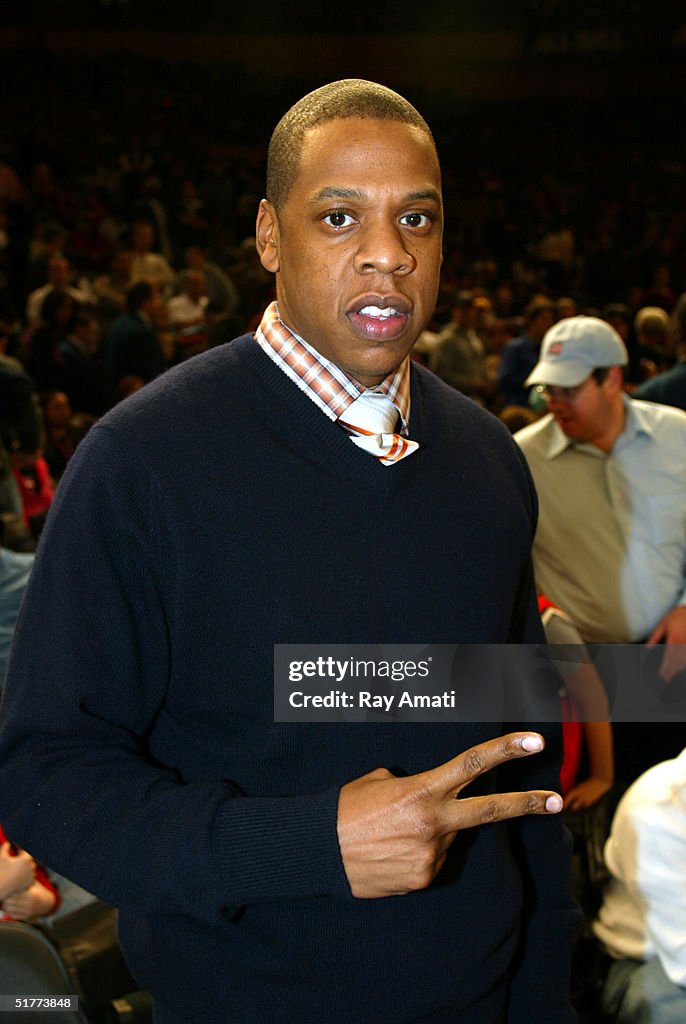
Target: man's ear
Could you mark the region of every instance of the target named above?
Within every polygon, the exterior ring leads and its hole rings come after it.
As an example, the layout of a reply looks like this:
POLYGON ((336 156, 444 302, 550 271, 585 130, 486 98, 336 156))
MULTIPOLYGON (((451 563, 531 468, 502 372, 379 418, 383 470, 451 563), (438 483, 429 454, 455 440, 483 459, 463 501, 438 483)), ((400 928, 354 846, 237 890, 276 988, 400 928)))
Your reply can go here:
POLYGON ((278 219, 273 205, 264 198, 260 203, 257 216, 256 227, 256 246, 263 268, 275 274, 279 269, 279 234, 278 219))
POLYGON ((610 386, 610 390, 614 393, 620 393, 623 389, 623 370, 621 366, 614 366, 609 368, 609 370, 607 379, 610 386))

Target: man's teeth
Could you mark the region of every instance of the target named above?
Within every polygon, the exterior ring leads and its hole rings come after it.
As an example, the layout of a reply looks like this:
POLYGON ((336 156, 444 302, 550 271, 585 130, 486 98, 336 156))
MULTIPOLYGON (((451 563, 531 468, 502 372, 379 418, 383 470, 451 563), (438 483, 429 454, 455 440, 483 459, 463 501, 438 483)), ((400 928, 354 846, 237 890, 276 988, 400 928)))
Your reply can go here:
POLYGON ((360 310, 360 314, 377 318, 388 318, 394 316, 399 315, 398 311, 392 307, 388 307, 380 308, 372 305, 361 308, 360 310))

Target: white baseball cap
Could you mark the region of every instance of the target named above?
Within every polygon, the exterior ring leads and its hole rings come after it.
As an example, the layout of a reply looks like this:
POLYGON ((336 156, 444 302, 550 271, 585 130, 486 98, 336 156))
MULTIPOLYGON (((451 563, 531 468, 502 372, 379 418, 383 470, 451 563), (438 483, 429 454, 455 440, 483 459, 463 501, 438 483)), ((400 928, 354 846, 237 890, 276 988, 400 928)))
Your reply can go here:
POLYGON ((543 339, 539 361, 525 382, 526 386, 540 384, 564 387, 575 387, 584 381, 594 369, 627 365, 628 354, 625 346, 617 331, 604 321, 594 316, 576 316, 561 320, 547 331, 543 339))

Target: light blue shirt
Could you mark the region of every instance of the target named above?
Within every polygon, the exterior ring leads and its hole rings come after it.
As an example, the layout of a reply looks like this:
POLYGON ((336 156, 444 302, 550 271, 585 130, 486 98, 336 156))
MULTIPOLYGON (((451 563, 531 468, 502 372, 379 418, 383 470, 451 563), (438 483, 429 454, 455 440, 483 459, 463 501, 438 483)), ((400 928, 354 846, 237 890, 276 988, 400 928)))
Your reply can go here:
POLYGON ((19 553, 0 548, 0 692, 4 679, 15 625, 24 591, 34 562, 34 555, 19 553))
POLYGON ((686 604, 686 413, 673 408, 625 398, 626 426, 608 455, 592 444, 576 443, 566 437, 551 414, 514 435, 529 463, 540 501, 540 517, 533 550, 537 584, 547 597, 570 615, 586 642, 626 643, 646 639, 665 613, 678 604, 686 604))

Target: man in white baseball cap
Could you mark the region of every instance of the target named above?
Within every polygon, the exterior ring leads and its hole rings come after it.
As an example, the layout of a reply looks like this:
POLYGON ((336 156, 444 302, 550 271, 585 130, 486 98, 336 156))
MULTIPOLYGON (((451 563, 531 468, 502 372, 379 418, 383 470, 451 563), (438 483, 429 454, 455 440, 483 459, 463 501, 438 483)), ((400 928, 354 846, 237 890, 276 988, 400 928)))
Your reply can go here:
POLYGON ((628 355, 624 344, 618 333, 606 322, 590 315, 564 318, 547 331, 543 342, 539 361, 527 379, 526 385, 554 385, 564 387, 574 387, 582 383, 593 369, 627 365, 628 355))
MULTIPOLYGON (((623 391, 622 368, 627 362, 627 350, 615 329, 595 317, 578 316, 560 321, 545 334, 539 361, 527 380, 547 402, 548 415, 514 435, 531 468, 539 497, 540 515, 533 551, 537 583, 548 598, 570 615, 586 643, 666 643, 660 674, 670 681, 682 667, 686 628, 686 418, 681 411, 655 404, 633 400, 623 391)), ((617 775, 630 782, 648 764, 677 754, 683 747, 683 722, 674 729, 674 749, 669 748, 671 726, 660 726, 659 755, 654 757, 646 742, 628 744, 634 763, 617 764, 617 775)))
POLYGON ((540 359, 525 382, 527 387, 535 385, 564 434, 578 442, 592 442, 608 453, 624 427, 626 411, 622 399, 622 376, 620 368, 628 363, 627 350, 618 334, 610 325, 595 317, 578 316, 561 320, 547 332, 543 340, 540 359), (613 367, 618 369, 611 376, 609 370, 613 367), (594 380, 598 388, 589 387, 594 380), (609 387, 603 387, 609 377, 609 387))

